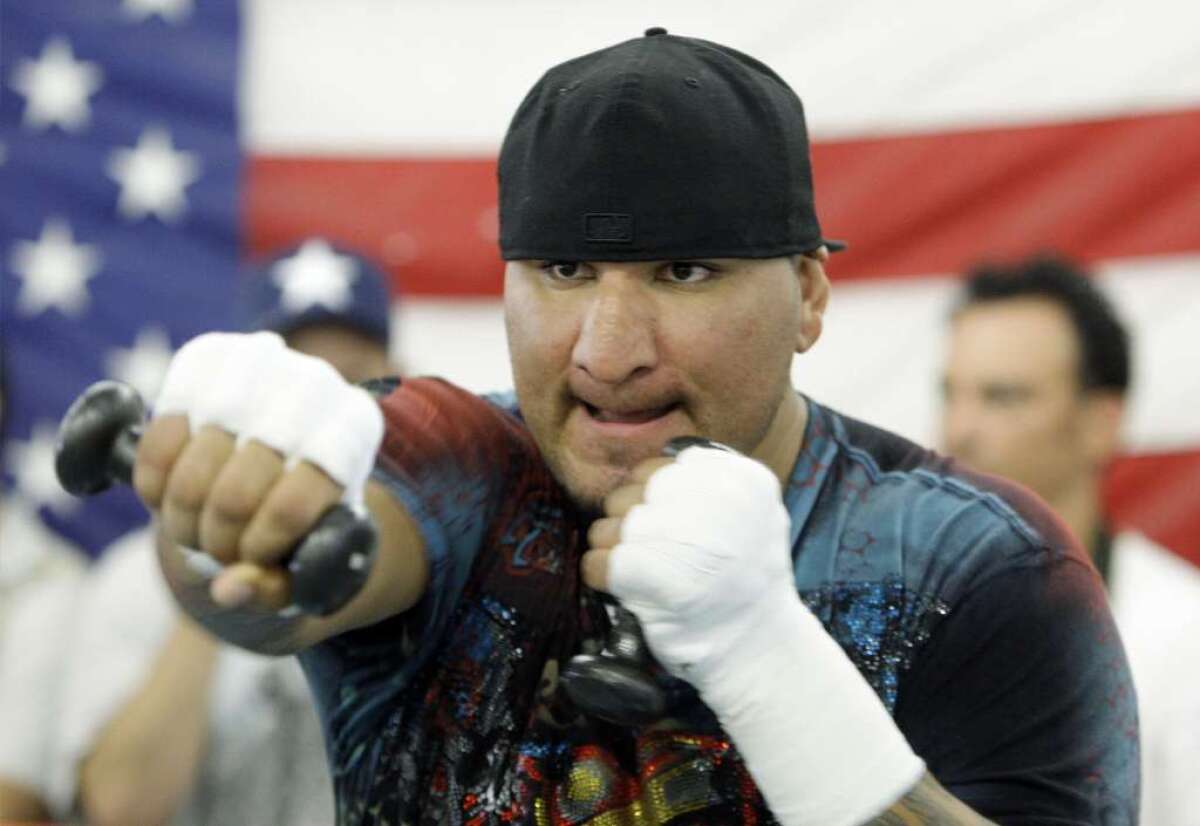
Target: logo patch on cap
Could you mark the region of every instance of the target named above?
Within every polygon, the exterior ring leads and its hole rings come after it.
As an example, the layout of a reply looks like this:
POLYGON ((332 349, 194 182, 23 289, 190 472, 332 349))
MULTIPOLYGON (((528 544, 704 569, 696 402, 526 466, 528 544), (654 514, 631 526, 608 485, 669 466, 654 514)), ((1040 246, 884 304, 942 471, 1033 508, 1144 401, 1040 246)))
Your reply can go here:
POLYGON ((584 215, 584 222, 585 240, 589 242, 620 243, 631 243, 633 239, 633 216, 629 214, 611 213, 589 213, 584 215))

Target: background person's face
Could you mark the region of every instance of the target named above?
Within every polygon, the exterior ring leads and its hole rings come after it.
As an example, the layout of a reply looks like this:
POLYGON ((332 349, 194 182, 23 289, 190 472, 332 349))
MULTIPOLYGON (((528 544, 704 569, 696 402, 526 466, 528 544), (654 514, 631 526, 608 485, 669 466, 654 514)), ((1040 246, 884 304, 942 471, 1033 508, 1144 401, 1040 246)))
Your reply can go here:
POLYGON ((328 362, 348 381, 355 383, 395 374, 395 369, 391 366, 386 348, 378 340, 345 326, 334 324, 315 324, 302 327, 288 334, 286 340, 289 347, 300 352, 320 358, 328 362))
POLYGON ((1079 345, 1068 315, 1051 300, 1036 298, 1020 298, 969 305, 953 319, 943 387, 942 433, 944 450, 975 469, 1007 477, 1029 487, 1050 501, 1095 469, 1086 444, 1087 395, 1081 391, 1079 377, 1079 345))
POLYGON ((624 482, 636 463, 659 454, 667 439, 681 435, 704 435, 750 454, 758 446, 790 389, 790 364, 802 334, 802 275, 788 258, 761 260, 725 259, 705 262, 708 266, 659 262, 553 264, 543 267, 539 261, 510 262, 506 269, 505 316, 516 391, 523 415, 550 468, 580 503, 594 508, 606 494, 624 482))

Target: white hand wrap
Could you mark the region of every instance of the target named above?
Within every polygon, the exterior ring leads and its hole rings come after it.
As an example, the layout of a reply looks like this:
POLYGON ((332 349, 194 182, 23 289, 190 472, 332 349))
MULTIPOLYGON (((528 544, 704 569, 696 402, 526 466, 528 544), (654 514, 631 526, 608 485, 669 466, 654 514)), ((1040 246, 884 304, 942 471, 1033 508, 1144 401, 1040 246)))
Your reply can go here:
POLYGON ((631 509, 622 526, 621 541, 610 557, 610 589, 639 618, 651 650, 664 667, 695 686, 737 746, 773 813, 786 825, 854 826, 882 813, 917 783, 925 770, 876 695, 821 624, 801 602, 795 588, 789 542, 790 523, 775 476, 764 465, 739 454, 692 446, 648 480, 643 503, 631 509))
POLYGON ((155 414, 181 413, 187 415, 192 432, 210 423, 237 435, 240 444, 253 438, 284 454, 290 465, 303 460, 316 465, 344 488, 343 502, 361 513, 365 486, 383 435, 383 415, 369 393, 346 382, 329 363, 288 349, 281 338, 272 332, 249 334, 209 333, 190 340, 174 355, 155 406, 155 414))

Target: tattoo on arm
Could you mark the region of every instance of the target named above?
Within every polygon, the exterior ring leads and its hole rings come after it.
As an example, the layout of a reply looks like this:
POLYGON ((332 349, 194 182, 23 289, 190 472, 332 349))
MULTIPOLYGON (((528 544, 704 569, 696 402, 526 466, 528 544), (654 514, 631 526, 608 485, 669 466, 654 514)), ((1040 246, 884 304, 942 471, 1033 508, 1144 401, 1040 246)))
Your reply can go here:
POLYGON ((885 812, 869 822, 866 826, 989 826, 992 822, 980 816, 944 789, 931 774, 926 773, 920 782, 900 800, 895 803, 885 812))

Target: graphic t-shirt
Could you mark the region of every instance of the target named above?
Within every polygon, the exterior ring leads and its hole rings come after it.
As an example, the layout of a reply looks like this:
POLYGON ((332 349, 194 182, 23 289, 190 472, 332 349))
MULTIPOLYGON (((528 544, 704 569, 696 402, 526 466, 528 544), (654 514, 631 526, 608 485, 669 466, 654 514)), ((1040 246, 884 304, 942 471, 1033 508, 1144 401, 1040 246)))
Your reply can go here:
MULTIPOLYGON (((562 664, 604 633, 608 616, 580 585, 578 568, 588 522, 552 477, 511 399, 480 398, 436 379, 409 380, 380 399, 388 425, 377 473, 421 527, 432 571, 427 594, 410 612, 327 641, 301 655, 325 725, 341 824, 769 824, 775 822, 728 736, 688 684, 658 672, 670 702, 666 719, 641 729, 610 725, 581 716, 555 687, 562 664)), ((1138 760, 1135 701, 1124 656, 1098 575, 1061 528, 1027 492, 994 479, 975 476, 904 440, 810 402, 805 442, 783 496, 791 517, 797 592, 868 681, 935 778, 979 813, 1003 824, 1135 824, 1138 760)), ((790 714, 821 714, 820 708, 794 708, 790 714)))

